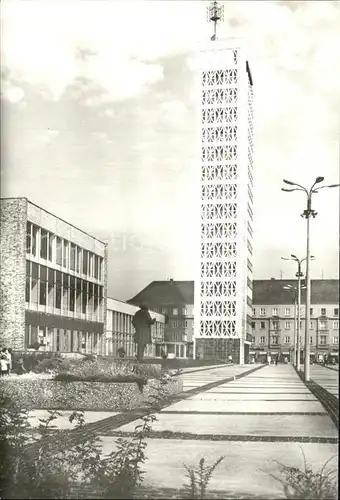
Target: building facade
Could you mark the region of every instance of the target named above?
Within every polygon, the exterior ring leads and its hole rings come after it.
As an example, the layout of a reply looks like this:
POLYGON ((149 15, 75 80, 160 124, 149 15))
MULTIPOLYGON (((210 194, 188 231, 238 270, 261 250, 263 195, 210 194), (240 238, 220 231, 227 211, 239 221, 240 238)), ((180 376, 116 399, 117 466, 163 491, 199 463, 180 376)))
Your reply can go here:
POLYGON ((248 62, 243 48, 235 42, 214 41, 200 51, 197 67, 197 73, 199 94, 197 98, 200 108, 199 120, 200 146, 200 244, 199 267, 195 281, 195 330, 196 352, 202 356, 231 355, 235 362, 243 363, 248 358, 251 330, 252 285, 253 193, 253 83, 248 62))
POLYGON ((135 296, 127 302, 136 306, 147 305, 149 309, 165 316, 164 341, 160 349, 170 357, 185 358, 193 356, 193 334, 194 322, 193 318, 194 304, 194 281, 175 281, 171 279, 167 281, 155 281, 151 283, 135 296))
MULTIPOLYGON (((251 351, 251 355, 258 361, 265 361, 269 352, 273 356, 286 357, 291 361, 294 350, 294 340, 297 335, 297 316, 296 294, 294 289, 297 285, 296 280, 272 280, 254 280, 254 293, 253 298, 252 321, 253 342, 251 351), (291 286, 293 290, 286 290, 287 285, 291 286)), ((311 280, 311 300, 309 333, 310 351, 311 359, 317 361, 322 360, 326 355, 337 363, 339 359, 339 280, 311 280)), ((300 316, 300 360, 303 361, 303 352, 305 340, 305 291, 302 289, 300 316)))
MULTIPOLYGON (((139 307, 114 299, 108 297, 107 304, 106 344, 105 354, 116 357, 119 356, 119 349, 123 349, 126 357, 135 357, 137 351, 134 339, 135 330, 132 324, 132 320, 139 307)), ((143 356, 152 358, 157 357, 161 357, 162 347, 164 343, 164 329, 165 319, 164 315, 158 313, 150 310, 151 317, 156 320, 154 325, 151 326, 151 333, 152 343, 147 346, 143 356)))
POLYGON ((99 240, 32 203, 25 198, 1 199, 1 253, 0 338, 2 344, 15 350, 22 350, 39 347, 39 350, 62 352, 104 353, 105 346, 107 279, 107 245, 99 240))

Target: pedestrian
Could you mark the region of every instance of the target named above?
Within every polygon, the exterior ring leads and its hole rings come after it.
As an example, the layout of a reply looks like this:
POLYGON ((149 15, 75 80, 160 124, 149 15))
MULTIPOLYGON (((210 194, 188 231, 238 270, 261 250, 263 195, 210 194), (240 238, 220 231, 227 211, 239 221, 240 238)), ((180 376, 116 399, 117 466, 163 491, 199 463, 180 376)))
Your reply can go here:
POLYGON ((7 354, 8 362, 7 360, 8 366, 8 376, 11 372, 12 368, 12 350, 13 349, 9 348, 7 350, 7 354))
POLYGON ((228 362, 231 363, 232 363, 232 355, 229 355, 228 358, 228 362))
POLYGON ((272 356, 268 355, 267 360, 269 367, 271 364, 271 357, 272 356))
POLYGON ((11 369, 12 361, 11 353, 9 351, 5 346, 2 350, 2 356, 4 356, 6 360, 7 365, 6 370, 6 374, 9 375, 11 369))
POLYGON ((0 360, 0 376, 2 376, 7 375, 8 372, 7 359, 6 355, 3 353, 1 353, 0 360))
POLYGON ((151 333, 151 325, 153 325, 156 320, 151 318, 150 314, 146 305, 142 305, 138 311, 135 314, 133 318, 132 323, 135 329, 135 342, 137 345, 137 360, 140 361, 143 359, 145 347, 152 342, 151 333))
POLYGON ((275 364, 277 367, 278 363, 278 356, 276 356, 275 360, 275 364))

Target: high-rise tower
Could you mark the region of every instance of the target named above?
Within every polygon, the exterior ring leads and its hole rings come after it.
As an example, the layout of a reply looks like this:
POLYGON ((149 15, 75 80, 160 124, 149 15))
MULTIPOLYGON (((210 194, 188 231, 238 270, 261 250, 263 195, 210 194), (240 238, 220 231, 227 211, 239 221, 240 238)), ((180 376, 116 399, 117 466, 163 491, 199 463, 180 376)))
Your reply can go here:
POLYGON ((195 334, 196 352, 205 356, 232 357, 234 362, 242 363, 247 362, 251 329, 252 281, 253 193, 253 83, 249 65, 243 47, 234 40, 216 40, 216 22, 221 17, 215 1, 210 8, 210 18, 215 24, 214 34, 211 39, 200 51, 198 58, 200 140, 200 264, 195 281, 195 334))

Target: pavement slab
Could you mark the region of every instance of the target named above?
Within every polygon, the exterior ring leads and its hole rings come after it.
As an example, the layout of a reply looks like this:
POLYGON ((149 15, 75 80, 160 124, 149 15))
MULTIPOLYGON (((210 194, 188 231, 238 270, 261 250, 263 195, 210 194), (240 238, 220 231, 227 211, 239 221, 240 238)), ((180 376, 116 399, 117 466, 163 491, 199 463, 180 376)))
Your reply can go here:
MULTIPOLYGON (((202 413, 209 412, 217 412, 234 413, 238 412, 243 413, 252 413, 256 412, 263 413, 319 413, 325 411, 322 405, 317 401, 307 401, 303 402, 299 401, 294 401, 293 405, 286 401, 241 401, 211 400, 203 400, 198 396, 194 396, 194 397, 181 401, 171 406, 171 411, 175 412, 190 411, 198 411, 202 413)), ((162 410, 162 413, 166 412, 167 408, 162 410)))
POLYGON ((204 392, 194 397, 196 398, 194 399, 214 401, 317 401, 317 398, 312 394, 308 392, 301 394, 292 394, 284 393, 280 394, 273 393, 269 394, 264 392, 262 393, 238 393, 223 391, 218 391, 218 388, 204 392))
MULTIPOLYGON (((75 423, 70 423, 69 418, 73 411, 60 411, 61 415, 56 417, 56 419, 51 422, 50 427, 55 427, 61 430, 67 430, 75 428, 75 423)), ((99 421, 104 419, 118 414, 120 412, 107 412, 85 411, 84 416, 85 424, 99 421)), ((34 428, 38 427, 40 423, 38 419, 45 419, 49 417, 50 413, 46 410, 31 410, 28 414, 28 423, 34 428)))
MULTIPOLYGON (((329 416, 309 415, 249 415, 245 414, 241 415, 201 414, 161 414, 157 415, 158 420, 153 425, 153 430, 157 432, 169 431, 174 433, 178 432, 187 433, 194 433, 198 435, 212 435, 216 434, 220 435, 267 436, 284 436, 297 437, 301 436, 328 437, 336 438, 338 434, 335 426, 329 416)), ((127 432, 132 432, 137 423, 142 423, 142 421, 135 421, 117 428, 118 431, 127 432)))
MULTIPOLYGON (((215 471, 209 485, 211 491, 231 492, 239 499, 245 494, 274 498, 284 498, 281 485, 269 474, 278 474, 279 469, 278 462, 303 468, 302 448, 312 467, 318 469, 331 457, 337 454, 338 431, 325 409, 300 379, 291 365, 266 366, 240 379, 235 379, 226 383, 225 379, 244 373, 256 366, 238 366, 234 365, 182 374, 184 386, 182 395, 158 413, 147 442, 144 486, 163 488, 181 488, 186 481, 183 463, 196 466, 203 456, 210 465, 221 456, 226 457, 215 471), (198 389, 186 399, 180 399, 192 389, 198 389), (221 381, 221 385, 211 388, 211 384, 221 381)), ((135 427, 141 423, 141 414, 130 415, 130 424, 118 414, 114 425, 109 421, 96 425, 96 434, 101 436, 104 455, 115 449, 118 434, 130 439, 135 427)), ((107 418, 101 412, 88 412, 102 415, 98 420, 107 418)))
MULTIPOLYGON (((147 460, 143 467, 145 471, 144 485, 168 488, 180 488, 187 483, 186 474, 183 463, 193 466, 197 466, 200 458, 204 457, 207 464, 212 464, 221 456, 226 457, 216 469, 207 490, 232 491, 237 499, 244 493, 272 498, 285 498, 280 484, 272 478, 269 474, 279 474, 279 467, 276 461, 292 466, 303 467, 303 461, 302 448, 307 460, 313 468, 320 469, 329 457, 336 455, 337 451, 337 446, 333 444, 295 443, 236 442, 214 442, 208 441, 171 439, 167 440, 159 439, 147 439, 147 460)), ((103 453, 107 454, 115 449, 115 438, 108 436, 102 436, 103 448, 103 453)))
POLYGON ((339 398, 339 375, 338 371, 328 369, 328 368, 318 365, 312 365, 310 368, 310 378, 319 385, 338 398, 339 398))

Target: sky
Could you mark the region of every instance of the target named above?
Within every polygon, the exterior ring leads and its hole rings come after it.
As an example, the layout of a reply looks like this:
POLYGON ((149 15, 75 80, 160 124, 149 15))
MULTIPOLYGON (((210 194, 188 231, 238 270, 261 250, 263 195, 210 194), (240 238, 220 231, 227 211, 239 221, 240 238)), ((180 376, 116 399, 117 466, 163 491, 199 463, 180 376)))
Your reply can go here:
MULTIPOLYGON (((1 111, 2 117, 1 197, 23 196, 109 244, 109 295, 122 300, 130 298, 151 281, 167 279, 190 280, 195 278, 197 249, 195 187, 199 166, 194 147, 194 120, 196 105, 193 95, 193 59, 199 43, 210 39, 212 28, 206 20, 206 1, 180 1, 2 0, 1 5, 1 111)), ((305 197, 301 192, 283 193, 283 177, 310 187, 317 175, 324 175, 326 184, 339 183, 340 91, 340 3, 328 1, 261 1, 224 1, 224 19, 218 28, 219 38, 242 38, 247 46, 255 93, 254 278, 292 278, 297 269, 294 262, 280 260, 293 253, 303 258, 306 251, 306 222, 300 216, 305 207, 305 197)), ((319 214, 311 223, 312 278, 337 278, 339 268, 339 188, 322 190, 313 198, 313 207, 319 214)))

